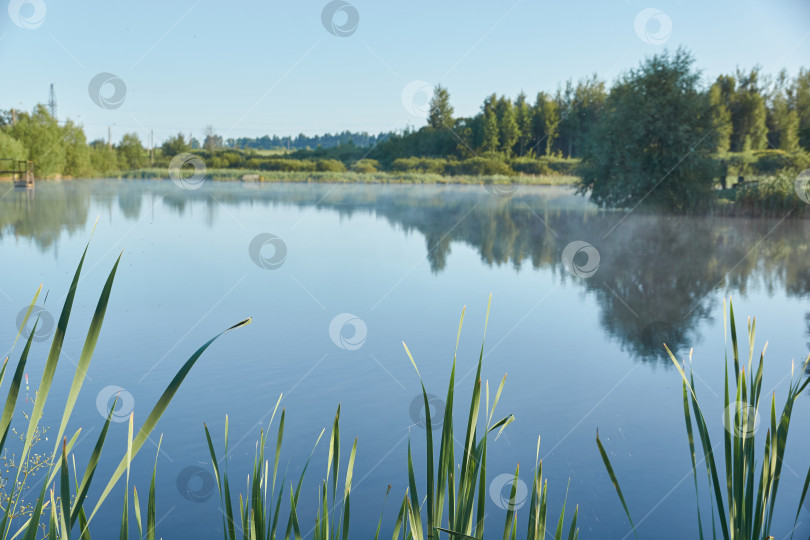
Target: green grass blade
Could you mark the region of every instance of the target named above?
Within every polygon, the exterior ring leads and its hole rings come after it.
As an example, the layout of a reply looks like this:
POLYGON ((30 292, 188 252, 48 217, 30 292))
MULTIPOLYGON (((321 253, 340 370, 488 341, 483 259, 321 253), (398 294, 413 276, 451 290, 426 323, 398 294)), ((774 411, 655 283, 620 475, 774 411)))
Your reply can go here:
POLYGON ((147 540, 155 540, 156 536, 156 501, 155 486, 157 462, 159 455, 162 442, 162 434, 159 439, 156 454, 155 462, 151 479, 150 487, 147 506, 147 540))
POLYGON ((61 459, 61 465, 60 492, 62 532, 65 540, 70 540, 70 527, 66 524, 70 522, 70 499, 71 501, 69 473, 67 462, 67 441, 65 437, 63 440, 63 449, 61 459))
POLYGON ((570 478, 566 489, 566 493, 561 511, 556 530, 554 538, 557 540, 562 540, 563 528, 565 512, 567 500, 568 493, 570 486, 570 478))
POLYGON ((434 535, 433 530, 439 523, 441 516, 435 517, 436 506, 434 488, 434 454, 432 430, 432 421, 429 402, 424 384, 422 380, 415 362, 406 344, 403 341, 403 346, 420 379, 425 416, 426 456, 426 484, 427 506, 427 533, 428 539, 433 539, 434 535))
MULTIPOLYGON (((118 398, 116 397, 106 419, 88 463, 81 483, 77 490, 77 496, 72 508, 70 515, 70 520, 71 528, 74 524, 83 508, 83 504, 88 492, 97 467, 102 449, 111 420, 118 398)), ((85 531, 85 526, 80 528, 85 531)))
POLYGON ((508 540, 514 527, 515 520, 517 487, 519 479, 519 464, 515 470, 514 478, 512 484, 510 492, 510 497, 506 516, 503 536, 503 540, 508 540))
POLYGON ((384 514, 385 508, 385 503, 387 502, 387 498, 391 490, 391 486, 389 485, 386 492, 384 499, 383 505, 375 534, 374 540, 379 540, 379 536, 381 527, 382 519, 384 514))
POLYGON ((348 540, 349 524, 350 512, 349 508, 350 504, 350 496, 353 471, 355 461, 357 444, 357 439, 355 439, 350 456, 347 469, 345 487, 344 504, 343 523, 342 540, 348 540))
POLYGON ((797 509, 796 516, 794 522, 794 526, 791 532, 791 540, 793 537, 793 532, 795 531, 799 516, 808 491, 808 487, 810 487, 810 467, 808 470, 799 501, 797 509))
POLYGON ((635 536, 638 538, 638 535, 624 497, 621 490, 620 486, 609 459, 599 438, 598 430, 597 428, 596 442, 603 461, 610 478, 612 482, 633 530, 635 536))
POLYGON ((575 508, 575 510, 570 527, 568 536, 568 540, 573 540, 577 537, 578 533, 577 527, 578 509, 578 504, 575 508))
POLYGON ((689 403, 687 388, 685 381, 682 381, 682 391, 684 414, 690 453, 695 490, 698 523, 699 539, 703 540, 703 528, 700 509, 699 496, 698 479, 696 461, 696 455, 689 403))
POLYGON ((141 517, 140 504, 136 486, 133 486, 133 493, 134 511, 136 520, 136 524, 138 531, 138 537, 141 538, 143 537, 142 521, 141 517))
POLYGON ((63 435, 81 389, 95 349, 104 320, 115 276, 121 259, 120 254, 107 279, 97 304, 76 368, 68 395, 57 436, 57 443, 52 454, 56 455, 58 441, 63 435))
MULTIPOLYGON (((420 508, 413 467, 410 440, 408 443, 408 473, 410 502, 408 511, 408 515, 411 528, 415 538, 419 540, 423 540, 424 532, 421 521, 420 508)), ((429 430, 429 425, 425 427, 429 430)))
MULTIPOLYGON (((11 419, 13 415, 13 410, 16 404, 20 385, 37 325, 36 322, 27 340, 16 369, 7 395, 7 399, 2 418, 0 421, 0 429, 2 429, 2 438, 0 438, 0 452, 4 449, 7 436, 9 431, 11 419)), ((3 517, 0 521, 0 532, 7 537, 9 533, 12 504, 9 503, 4 510, 3 517)), ((14 500, 18 484, 20 467, 17 474, 18 480, 12 485, 11 492, 8 498, 9 501, 14 500)))
POLYGON ((223 484, 219 468, 215 449, 208 429, 206 424, 204 424, 204 429, 213 467, 215 480, 217 484, 218 491, 222 505, 223 519, 223 531, 225 540, 234 539, 235 534, 233 530, 233 515, 229 508, 224 505, 223 484))
POLYGON ((404 497, 397 516, 394 527, 392 538, 392 540, 398 540, 400 534, 402 530, 404 523, 405 514, 406 514, 409 503, 407 492, 404 497))
MULTIPOLYGON (((230 327, 212 338, 197 350, 186 362, 171 381, 146 419, 134 440, 132 450, 132 458, 136 455, 154 429, 158 421, 166 409, 185 378, 198 359, 211 344, 224 334, 237 328, 250 324, 253 319, 247 319, 230 327)), ((114 486, 122 475, 126 466, 126 458, 124 458, 119 465, 108 482, 88 520, 90 522, 114 486)))
POLYGON ((36 502, 30 518, 25 527, 25 533, 24 540, 35 540, 39 530, 40 517, 42 512, 44 500, 46 493, 47 484, 43 483, 40 494, 36 502))
MULTIPOLYGON (((14 349, 19 338, 22 333, 23 329, 26 328, 29 318, 32 313, 39 295, 42 289, 42 285, 40 285, 37 290, 23 318, 22 322, 19 326, 18 330, 9 353, 5 360, 7 361, 11 353, 14 349)), ((0 376, 0 385, 2 382, 2 376, 0 376)), ((5 371, 5 363, 4 361, 3 372, 5 371)), ((46 297, 47 300, 47 294, 46 297)))
POLYGON ((710 478, 710 482, 714 491, 715 501, 725 540, 729 540, 728 535, 729 528, 727 524, 725 509, 723 507, 722 497, 713 450, 708 432, 702 411, 699 406, 695 392, 694 387, 687 378, 682 368, 668 347, 664 345, 665 348, 676 369, 683 380, 686 383, 692 398, 692 407, 694 412, 695 420, 710 478))
MULTIPOLYGON (((23 447, 20 458, 21 463, 27 458, 37 428, 51 387, 60 355, 77 288, 80 275, 89 245, 85 249, 75 272, 56 327, 37 392, 37 398, 34 402, 34 406, 29 418, 28 426, 23 447)), ((19 480, 20 468, 16 479, 19 480)))
POLYGON ((50 494, 50 501, 51 507, 49 524, 48 531, 48 540, 57 540, 59 532, 58 530, 57 523, 56 505, 54 495, 54 491, 55 490, 51 489, 50 494))
POLYGON ((6 436, 13 416, 14 408, 16 404, 22 379, 24 374, 26 365, 34 335, 38 324, 37 322, 26 340, 26 344, 21 355, 14 374, 7 394, 6 401, 0 421, 0 431, 3 435, 0 445, 0 452, 4 448, 6 436))

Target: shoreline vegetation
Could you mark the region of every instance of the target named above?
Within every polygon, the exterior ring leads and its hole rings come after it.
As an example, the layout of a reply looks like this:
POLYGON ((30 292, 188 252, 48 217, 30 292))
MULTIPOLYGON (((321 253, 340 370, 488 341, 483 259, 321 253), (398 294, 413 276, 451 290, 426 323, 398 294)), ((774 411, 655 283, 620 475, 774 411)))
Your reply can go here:
MULTIPOLYGON (((215 181, 234 181, 268 183, 309 183, 408 184, 439 184, 456 185, 497 184, 534 185, 560 185, 577 186, 580 180, 578 176, 571 175, 523 175, 515 177, 504 175, 446 175, 429 172, 358 172, 354 171, 336 172, 315 171, 311 172, 295 171, 265 171, 254 169, 207 169, 206 178, 215 181)), ((120 175, 120 179, 168 179, 167 169, 146 168, 126 172, 120 175)))
POLYGON ((376 134, 343 132, 337 135, 224 139, 209 125, 202 142, 181 132, 153 148, 145 148, 137 133, 125 133, 118 142, 99 139, 88 143, 82 126, 70 120, 57 120, 44 105, 37 105, 31 113, 0 109, 0 158, 32 161, 37 178, 80 178, 89 177, 160 178, 206 174, 209 179, 284 182, 573 185, 583 195, 602 208, 642 208, 664 213, 697 214, 718 212, 751 216, 781 215, 810 216, 810 70, 803 68, 793 78, 784 71, 769 77, 757 67, 705 81, 686 49, 654 55, 608 84, 595 75, 559 86, 555 94, 540 91, 532 101, 522 92, 514 99, 493 94, 485 98, 479 112, 469 117, 455 116, 448 89, 438 85, 424 111, 426 126, 376 134))

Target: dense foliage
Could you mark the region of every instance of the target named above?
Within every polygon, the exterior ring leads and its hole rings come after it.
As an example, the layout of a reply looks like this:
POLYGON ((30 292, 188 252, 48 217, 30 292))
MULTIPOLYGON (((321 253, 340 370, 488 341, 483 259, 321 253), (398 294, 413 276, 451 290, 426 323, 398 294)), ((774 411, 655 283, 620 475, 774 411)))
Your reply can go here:
POLYGON ((711 156, 717 146, 718 133, 714 128, 714 119, 709 96, 699 88, 699 75, 691 69, 692 59, 686 52, 678 51, 672 56, 665 54, 651 58, 640 67, 627 73, 613 87, 603 109, 602 118, 597 122, 593 139, 588 146, 581 190, 590 190, 592 200, 604 206, 632 207, 641 204, 664 209, 689 210, 710 204, 713 182, 713 164, 711 156))

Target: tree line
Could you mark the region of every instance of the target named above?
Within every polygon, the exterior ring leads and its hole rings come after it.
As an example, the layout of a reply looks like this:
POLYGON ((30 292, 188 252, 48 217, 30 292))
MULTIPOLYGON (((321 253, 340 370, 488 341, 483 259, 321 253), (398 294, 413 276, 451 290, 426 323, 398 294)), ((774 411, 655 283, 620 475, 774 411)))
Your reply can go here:
POLYGON ((69 119, 61 126, 44 105, 38 103, 31 113, 11 110, 0 111, 0 157, 35 162, 35 175, 45 177, 62 176, 79 177, 105 174, 142 167, 149 163, 149 156, 136 133, 126 133, 116 145, 100 139, 88 143, 83 128, 69 119))
MULTIPOLYGON (((463 158, 488 153, 511 157, 559 156, 580 159, 588 154, 589 139, 605 113, 609 98, 621 85, 619 81, 610 88, 594 74, 577 82, 569 80, 552 94, 541 90, 532 100, 522 91, 514 100, 507 96, 492 94, 485 99, 478 113, 470 117, 454 117, 448 89, 436 86, 430 105, 427 127, 392 136, 379 146, 375 155, 382 157, 407 157, 411 156, 463 158)), ((777 149, 789 152, 810 149, 810 70, 803 69, 792 79, 784 69, 774 77, 766 76, 759 66, 748 71, 737 69, 733 74, 721 75, 705 89, 698 78, 689 82, 709 98, 713 115, 712 126, 719 134, 714 151, 718 153, 777 149)), ((685 50, 666 57, 690 57, 685 50)))
MULTIPOLYGON (((160 147, 148 153, 135 133, 127 133, 116 145, 100 139, 87 143, 82 127, 67 119, 61 126, 42 104, 30 112, 0 111, 0 157, 33 160, 39 176, 82 176, 111 174, 150 166, 165 167, 178 152, 200 152, 209 167, 291 171, 426 172, 449 175, 574 174, 582 179, 580 188, 603 206, 630 206, 641 203, 679 210, 694 209, 712 200, 716 178, 724 184, 728 174, 774 174, 782 170, 798 170, 810 165, 810 70, 802 68, 793 78, 785 71, 769 77, 758 67, 718 76, 714 81, 705 82, 689 51, 682 49, 653 56, 609 85, 595 75, 563 84, 553 93, 539 91, 532 100, 522 91, 515 99, 494 93, 486 97, 476 115, 456 118, 448 90, 440 85, 434 88, 425 127, 378 135, 344 132, 336 135, 229 139, 225 144, 209 125, 202 145, 181 133, 168 138, 160 147), (268 156, 264 149, 286 145, 291 151, 268 156)), ((776 198, 789 193, 780 187, 776 198)))
POLYGON ((251 149, 272 150, 276 149, 297 150, 304 150, 318 148, 332 148, 340 145, 353 144, 362 147, 371 147, 390 135, 385 133, 373 134, 366 132, 356 132, 345 131, 334 134, 328 133, 321 135, 308 136, 302 133, 295 137, 288 136, 280 137, 276 135, 265 135, 261 137, 253 138, 240 137, 228 139, 225 143, 226 147, 239 149, 251 149))

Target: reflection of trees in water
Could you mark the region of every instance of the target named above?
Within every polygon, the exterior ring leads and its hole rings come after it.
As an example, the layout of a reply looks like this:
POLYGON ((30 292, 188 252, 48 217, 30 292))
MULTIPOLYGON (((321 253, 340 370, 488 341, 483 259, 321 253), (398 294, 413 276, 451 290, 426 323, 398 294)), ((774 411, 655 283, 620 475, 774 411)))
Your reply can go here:
MULTIPOLYGON (((781 289, 791 296, 804 296, 810 291, 809 222, 792 220, 777 225, 777 221, 702 217, 631 215, 612 231, 624 213, 597 211, 563 189, 521 190, 512 199, 498 199, 475 187, 347 186, 304 186, 275 186, 271 189, 216 189, 217 202, 238 204, 247 199, 253 204, 312 206, 350 216, 357 212, 369 212, 408 232, 415 230, 425 236, 428 261, 433 272, 441 272, 446 266, 453 242, 461 242, 476 249, 487 265, 509 264, 518 268, 527 263, 536 268, 550 268, 563 280, 579 280, 584 288, 595 295, 601 310, 600 323, 629 353, 644 359, 665 358, 664 341, 678 354, 682 354, 697 341, 699 324, 717 312, 712 292, 718 289, 744 292, 755 286, 771 291, 781 289), (601 261, 597 273, 587 280, 568 275, 561 263, 562 249, 574 239, 589 242, 599 250, 601 261)), ((211 195, 201 190, 192 197, 210 201, 211 195)))
POLYGON ((118 205, 123 215, 128 219, 135 220, 140 217, 142 204, 144 195, 142 190, 134 188, 122 190, 118 197, 118 205))
POLYGON ((32 239, 40 249, 44 250, 55 244, 62 232, 72 233, 84 227, 87 221, 90 201, 88 184, 67 182, 50 185, 45 189, 24 189, 14 188, 12 183, 0 183, 0 237, 7 235, 32 239))
MULTIPOLYGON (((718 311, 711 293, 718 289, 744 292, 757 287, 770 291, 783 290, 790 296, 804 296, 810 292, 810 221, 802 220, 777 221, 703 217, 632 215, 621 221, 623 213, 598 211, 564 188, 522 189, 511 200, 493 197, 479 187, 335 185, 322 184, 257 186, 221 183, 186 192, 169 182, 100 183, 93 188, 93 197, 116 196, 122 213, 129 219, 136 219, 143 210, 143 197, 148 196, 181 215, 193 214, 202 208, 208 226, 215 226, 218 206, 294 206, 332 212, 348 217, 358 212, 374 215, 407 232, 417 231, 425 237, 428 261, 435 274, 445 269, 453 242, 461 242, 477 250, 484 264, 549 268, 562 281, 579 281, 584 289, 594 295, 600 307, 600 321, 605 330, 631 354, 642 359, 664 358, 663 341, 680 354, 697 341, 699 324, 718 311), (594 276, 584 280, 568 273, 560 262, 563 248, 575 239, 591 243, 600 253, 600 265, 594 276)), ((86 220, 91 189, 79 182, 75 189, 56 188, 46 197, 39 197, 34 215, 19 209, 14 220, 6 210, 7 201, 2 201, 1 229, 36 238, 42 248, 51 244, 62 227, 79 227, 86 220)))

